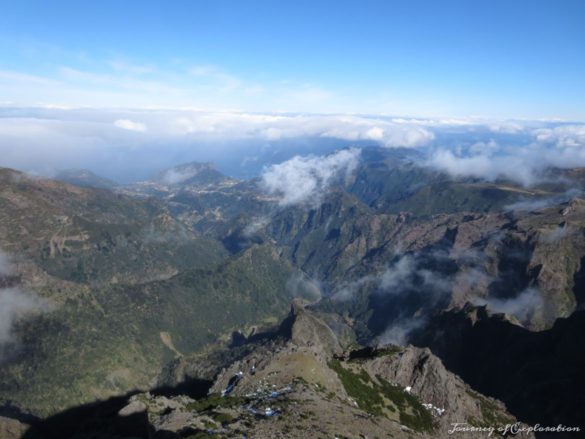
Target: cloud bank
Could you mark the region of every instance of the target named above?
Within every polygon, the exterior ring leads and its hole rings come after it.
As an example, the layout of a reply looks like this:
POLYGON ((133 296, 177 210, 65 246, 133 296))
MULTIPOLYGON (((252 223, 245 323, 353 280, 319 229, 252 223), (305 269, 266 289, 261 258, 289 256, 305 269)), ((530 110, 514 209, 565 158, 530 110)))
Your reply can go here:
MULTIPOLYGON (((507 178, 528 186, 540 180, 543 170, 549 167, 567 168, 585 165, 585 124, 550 121, 497 121, 471 118, 449 119, 402 118, 378 115, 271 113, 249 113, 238 111, 203 110, 189 107, 120 109, 60 107, 53 105, 34 107, 20 107, 0 104, 0 165, 51 177, 61 170, 70 168, 87 169, 114 180, 129 182, 146 179, 166 168, 191 161, 212 161, 230 175, 247 178, 258 175, 264 165, 279 163, 299 154, 326 154, 341 148, 376 145, 387 148, 410 148, 419 150, 425 158, 419 164, 441 170, 456 178, 471 177, 493 181, 499 178, 507 178)), ((214 69, 197 68, 197 75, 218 76, 214 69)))
POLYGON ((0 165, 50 177, 65 168, 86 169, 114 180, 128 182, 145 179, 165 168, 192 161, 212 161, 237 176, 239 168, 253 168, 256 176, 265 164, 283 161, 297 154, 321 154, 357 144, 380 145, 384 147, 422 147, 434 139, 433 131, 413 123, 396 123, 387 118, 346 115, 268 114, 227 111, 203 111, 192 109, 108 109, 37 107, 32 108, 0 106, 0 165))
POLYGON ((470 145, 460 145, 450 148, 439 147, 435 148, 426 161, 426 165, 443 171, 454 177, 473 177, 493 181, 500 178, 508 179, 526 186, 530 186, 543 180, 543 176, 546 170, 550 168, 566 169, 585 166, 585 125, 563 124, 563 125, 534 129, 524 128, 527 137, 522 139, 506 138, 498 142, 493 140, 476 142, 470 145))

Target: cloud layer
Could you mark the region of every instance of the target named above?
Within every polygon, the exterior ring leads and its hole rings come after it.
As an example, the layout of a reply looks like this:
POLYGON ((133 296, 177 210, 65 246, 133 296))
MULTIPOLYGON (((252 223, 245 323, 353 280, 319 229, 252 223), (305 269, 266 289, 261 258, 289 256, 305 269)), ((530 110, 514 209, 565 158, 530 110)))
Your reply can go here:
POLYGON ((562 125, 535 129, 526 126, 522 129, 523 135, 518 138, 511 138, 505 137, 497 142, 492 139, 488 141, 481 141, 470 144, 461 144, 451 148, 436 147, 427 160, 427 165, 446 172, 453 177, 473 177, 493 181, 499 178, 505 178, 527 186, 542 181, 544 172, 549 168, 559 168, 564 169, 585 166, 585 125, 563 124, 562 125))
MULTIPOLYGON (((415 148, 423 153, 420 164, 443 171, 455 177, 472 177, 490 180, 508 178, 528 186, 539 180, 544 169, 550 166, 564 168, 585 165, 585 124, 550 121, 500 121, 477 119, 425 119, 339 114, 250 113, 234 111, 208 111, 186 108, 97 109, 93 108, 64 108, 52 105, 32 108, 0 105, 0 165, 49 176, 68 168, 86 168, 111 179, 128 182, 147 178, 168 167, 191 161, 213 161, 232 176, 257 176, 264 165, 282 162, 298 154, 325 154, 344 147, 376 145, 388 148, 415 148)), ((213 75, 213 70, 202 69, 197 73, 213 75)))

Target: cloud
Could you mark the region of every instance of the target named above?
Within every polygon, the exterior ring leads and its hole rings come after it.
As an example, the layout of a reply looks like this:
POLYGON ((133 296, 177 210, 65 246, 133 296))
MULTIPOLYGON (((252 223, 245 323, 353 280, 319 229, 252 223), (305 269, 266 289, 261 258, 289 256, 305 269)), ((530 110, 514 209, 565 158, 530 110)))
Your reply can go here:
POLYGON ((360 150, 356 148, 349 148, 327 156, 296 156, 282 163, 266 168, 262 174, 260 186, 269 194, 278 196, 280 206, 284 206, 304 204, 318 204, 325 193, 334 181, 348 178, 356 168, 359 162, 360 150))
POLYGON ((544 233, 542 237, 542 240, 547 243, 554 243, 559 241, 571 235, 573 231, 571 227, 566 225, 561 226, 557 226, 551 230, 544 233))
POLYGON ((9 343, 15 341, 11 330, 13 325, 18 318, 28 313, 40 311, 46 307, 46 302, 34 294, 25 292, 19 288, 5 288, 0 290, 0 345, 9 343))
POLYGON ((349 281, 337 283, 336 288, 331 295, 331 300, 338 302, 342 302, 347 301, 353 299, 358 292, 362 287, 371 283, 377 284, 378 280, 378 276, 374 275, 367 275, 353 281, 349 281))
POLYGON ((494 312, 499 313, 503 313, 511 315, 515 317, 522 323, 528 322, 532 315, 543 306, 543 300, 539 290, 533 287, 530 287, 519 293, 516 297, 505 299, 493 298, 475 299, 475 303, 479 305, 487 305, 488 308, 494 312))
POLYGON ((450 291, 453 285, 453 281, 449 275, 445 275, 441 271, 426 267, 450 259, 447 254, 439 251, 435 251, 428 254, 407 254, 402 256, 385 270, 379 278, 379 294, 392 295, 399 295, 415 291, 419 293, 437 296, 450 291))
POLYGON ((147 130, 147 126, 144 123, 136 122, 126 119, 119 119, 114 122, 114 125, 119 128, 131 131, 144 132, 147 130))
MULTIPOLYGON (((264 162, 246 163, 258 171, 270 156, 268 148, 278 142, 291 144, 289 148, 294 151, 294 145, 311 145, 310 152, 322 153, 321 147, 327 152, 332 151, 328 146, 338 141, 338 148, 357 141, 387 146, 412 146, 432 137, 416 127, 394 124, 387 121, 359 116, 288 114, 267 114, 224 111, 219 112, 182 109, 117 110, 113 109, 26 107, 0 106, 0 165, 48 176, 66 168, 86 168, 110 178, 127 180, 131 174, 128 168, 141 168, 142 179, 163 168, 178 164, 182 161, 230 161, 232 157, 240 164, 243 157, 257 157, 260 153, 264 162)), ((292 157, 294 152, 283 158, 292 157)))
POLYGON ((246 225, 242 231, 242 236, 245 238, 249 238, 253 237, 256 233, 268 225, 271 221, 271 217, 267 216, 256 217, 252 218, 250 222, 246 225))
POLYGON ((420 328, 428 321, 426 317, 416 317, 412 318, 400 318, 391 323, 385 331, 376 338, 378 345, 386 345, 390 344, 404 346, 408 343, 409 339, 411 333, 420 328))
POLYGON ((489 181, 493 181, 499 178, 507 178, 527 186, 533 184, 537 179, 537 169, 540 169, 542 165, 531 164, 532 159, 527 162, 521 153, 512 156, 508 155, 504 155, 498 156, 487 153, 482 153, 475 155, 462 156, 450 150, 443 149, 439 149, 432 154, 426 163, 427 165, 445 172, 454 178, 467 177, 474 177, 483 179, 489 181))
POLYGON ((339 138, 356 141, 361 140, 367 140, 375 142, 382 146, 389 147, 403 147, 410 148, 424 146, 431 142, 435 137, 433 133, 426 128, 414 125, 397 124, 389 121, 377 118, 363 118, 348 116, 337 118, 339 123, 319 135, 323 137, 330 137, 339 138))
MULTIPOLYGON (((494 121, 435 119, 407 119, 347 114, 250 113, 238 111, 213 111, 187 107, 125 109, 79 108, 48 104, 34 107, 0 106, 0 165, 49 176, 65 168, 86 168, 115 180, 128 181, 147 178, 164 168, 193 160, 237 164, 237 169, 246 168, 245 176, 258 175, 264 164, 286 160, 295 154, 297 146, 303 148, 303 154, 321 154, 352 145, 377 145, 389 148, 418 148, 427 159, 418 163, 443 171, 456 178, 469 176, 493 181, 498 178, 508 178, 528 186, 540 181, 543 171, 550 166, 565 168, 585 165, 585 150, 582 146, 584 125, 529 121, 512 123, 524 127, 518 132, 502 134, 502 129, 493 130, 494 121), (271 148, 280 143, 292 152, 283 154, 271 148), (254 162, 241 163, 245 157, 260 157, 254 162)), ((113 78, 94 77, 86 78, 81 72, 67 71, 72 81, 79 77, 109 86, 113 78)), ((132 86, 139 90, 155 86, 136 78, 132 86)), ((170 94, 171 90, 157 89, 157 93, 170 94)), ((230 164, 231 172, 236 172, 235 165, 230 164)))
POLYGON ((313 302, 318 300, 322 297, 321 286, 319 282, 303 274, 297 274, 288 279, 285 286, 287 293, 292 297, 297 297, 304 298, 313 302))
POLYGON ((563 125, 551 128, 543 128, 535 130, 534 133, 536 140, 541 143, 552 144, 561 149, 568 148, 580 148, 585 147, 585 125, 563 125))
POLYGON ((479 142, 467 147, 447 148, 443 147, 435 150, 425 164, 443 171, 454 177, 474 177, 492 181, 502 177, 519 183, 525 186, 530 186, 543 181, 550 177, 545 176, 545 172, 551 168, 566 169, 585 166, 585 125, 569 125, 563 124, 556 126, 528 130, 529 126, 535 122, 527 123, 523 130, 512 130, 513 133, 530 132, 528 143, 524 133, 518 136, 516 143, 501 144, 492 140, 479 142))
MULTIPOLYGON (((0 362, 4 360, 8 351, 6 351, 7 347, 15 343, 16 339, 12 331, 14 323, 20 318, 30 314, 44 311, 48 309, 48 304, 45 300, 30 292, 25 291, 18 287, 12 286, 4 288, 0 288, 0 362)), ((0 250, 0 280, 5 279, 14 273, 14 269, 7 255, 0 250)))
POLYGON ((504 207, 504 211, 534 211, 556 206, 562 203, 566 203, 573 198, 583 196, 583 191, 576 189, 571 189, 563 193, 554 195, 534 200, 522 200, 504 207))

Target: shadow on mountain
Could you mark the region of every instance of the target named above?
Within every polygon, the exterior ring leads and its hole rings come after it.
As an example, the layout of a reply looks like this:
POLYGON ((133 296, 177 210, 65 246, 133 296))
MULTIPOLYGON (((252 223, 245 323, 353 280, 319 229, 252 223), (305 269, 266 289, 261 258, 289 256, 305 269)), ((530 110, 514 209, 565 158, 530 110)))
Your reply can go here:
MULTIPOLYGON (((153 438, 160 439, 189 437, 203 432, 187 428, 178 433, 160 431, 154 432, 148 420, 146 411, 141 410, 140 403, 129 403, 129 397, 141 392, 135 391, 105 400, 74 407, 44 419, 20 416, 20 420, 33 427, 23 437, 23 439, 81 439, 98 438, 103 439, 126 438, 153 438)), ((242 335, 238 336, 238 348, 226 350, 223 356, 219 354, 218 361, 225 365, 227 354, 231 361, 244 356, 252 346, 263 343, 271 343, 281 339, 290 339, 296 316, 294 305, 289 315, 280 325, 262 332, 255 332, 246 337, 242 335)), ((208 380, 191 377, 177 384, 160 386, 149 391, 152 395, 170 397, 184 395, 197 399, 205 397, 213 384, 213 380, 208 380)), ((14 414, 6 413, 7 417, 18 419, 14 414)))
POLYGON ((557 320, 551 329, 540 332, 532 332, 507 320, 503 314, 491 314, 483 307, 475 307, 468 304, 463 309, 448 311, 434 317, 426 327, 413 334, 411 341, 415 345, 428 347, 441 358, 447 368, 458 375, 480 393, 500 399, 517 418, 529 424, 579 426, 583 429, 585 408, 585 346, 582 337, 585 332, 585 311, 578 311, 569 317, 557 320))
MULTIPOLYGON (((141 410, 140 403, 129 403, 129 398, 140 392, 134 391, 123 395, 110 398, 105 400, 74 407, 42 420, 36 419, 27 421, 32 427, 23 437, 23 439, 48 439, 87 438, 149 438, 153 437, 154 432, 149 423, 147 414, 145 410, 141 410)), ((150 394, 169 397, 180 395, 186 395, 196 399, 204 397, 208 392, 212 384, 211 380, 191 379, 173 387, 167 386, 151 389, 150 394)), ((164 432, 155 437, 165 437, 164 432)))

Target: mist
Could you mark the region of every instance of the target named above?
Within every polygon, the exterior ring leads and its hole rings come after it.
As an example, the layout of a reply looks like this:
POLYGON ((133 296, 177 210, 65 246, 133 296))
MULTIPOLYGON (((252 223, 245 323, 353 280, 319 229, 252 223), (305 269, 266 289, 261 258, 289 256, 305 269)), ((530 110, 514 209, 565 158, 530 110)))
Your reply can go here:
MULTIPOLYGON (((16 336, 13 332, 14 324, 21 318, 28 315, 36 313, 43 312, 48 310, 48 303, 43 299, 31 292, 25 290, 18 286, 9 286, 5 288, 0 288, 0 362, 4 361, 8 354, 8 347, 14 345, 18 341, 16 336)), ((0 250, 0 280, 7 277, 15 274, 15 270, 7 254, 0 250)))
POLYGON ((530 287, 521 292, 516 296, 512 298, 503 299, 487 297, 489 298, 477 298, 474 302, 478 305, 487 305, 488 309, 496 313, 503 313, 514 316, 519 321, 524 324, 537 310, 543 306, 543 301, 540 292, 537 288, 530 287))

